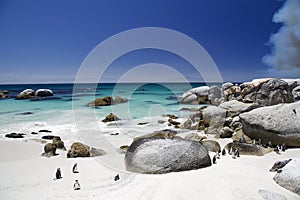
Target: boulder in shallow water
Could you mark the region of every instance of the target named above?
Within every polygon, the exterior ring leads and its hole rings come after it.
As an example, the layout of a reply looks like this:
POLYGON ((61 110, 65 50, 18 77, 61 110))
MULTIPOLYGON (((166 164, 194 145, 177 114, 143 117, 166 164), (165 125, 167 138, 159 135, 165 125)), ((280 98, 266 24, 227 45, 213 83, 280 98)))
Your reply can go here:
POLYGON ((19 138, 24 138, 24 135, 26 134, 18 133, 8 133, 10 134, 6 134, 5 137, 10 138, 16 138, 14 139, 19 138))
POLYGON ((286 146, 295 147, 300 147, 300 101, 297 102, 288 104, 282 104, 273 106, 269 106, 255 109, 251 111, 240 115, 240 120, 242 124, 243 132, 251 138, 256 140, 261 139, 263 143, 267 144, 270 140, 273 145, 281 145, 285 142, 286 146))
POLYGON ((129 100, 124 98, 123 98, 119 96, 115 96, 113 99, 113 102, 114 104, 125 103, 129 100))
POLYGON ((120 118, 112 113, 111 113, 105 117, 106 118, 101 121, 105 123, 108 122, 109 122, 121 120, 120 118))
POLYGON ((17 95, 15 99, 17 100, 28 99, 33 98, 35 95, 35 91, 31 89, 28 89, 24 90, 17 95))
POLYGON ((88 106, 92 107, 93 106, 105 106, 112 105, 113 99, 111 96, 105 96, 107 97, 97 98, 93 101, 89 103, 88 102, 88 106))
POLYGON ((53 96, 54 95, 52 91, 53 90, 47 89, 39 89, 35 91, 35 96, 40 97, 44 97, 53 96))
POLYGON ((211 161, 210 157, 206 148, 202 146, 199 142, 192 141, 179 138, 169 139, 148 138, 145 138, 134 141, 131 145, 125 155, 125 165, 127 170, 133 172, 149 174, 161 174, 170 172, 174 172, 197 169, 200 168, 207 167, 211 165, 211 161))

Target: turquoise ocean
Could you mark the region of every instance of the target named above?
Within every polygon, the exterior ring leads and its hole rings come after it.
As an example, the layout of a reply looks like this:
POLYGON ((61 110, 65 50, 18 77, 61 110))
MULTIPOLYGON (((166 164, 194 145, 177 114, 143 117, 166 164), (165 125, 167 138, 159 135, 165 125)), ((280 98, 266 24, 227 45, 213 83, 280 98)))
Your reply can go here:
POLYGON ((80 133, 81 135, 94 134, 109 134, 117 132, 136 135, 149 133, 156 130, 167 128, 167 124, 160 124, 156 122, 161 119, 163 114, 174 114, 180 117, 186 117, 191 113, 179 110, 184 107, 198 107, 202 105, 180 105, 179 100, 180 96, 189 89, 206 85, 203 83, 167 83, 155 84, 133 83, 107 83, 103 84, 39 84, 5 85, 0 85, 0 90, 9 90, 9 98, 0 100, 0 139, 5 139, 4 135, 11 132, 24 133, 33 138, 37 137, 29 133, 38 131, 42 129, 48 129, 61 136, 66 140, 71 139, 73 133, 80 133), (55 95, 48 98, 21 100, 15 100, 14 97, 25 89, 51 89, 55 95), (88 107, 87 104, 96 98, 105 96, 120 96, 130 100, 126 103, 102 107, 88 107), (118 127, 109 126, 100 121, 111 112, 112 112, 122 119, 118 124, 118 127), (147 122, 148 124, 144 126, 136 126, 140 122, 147 122))

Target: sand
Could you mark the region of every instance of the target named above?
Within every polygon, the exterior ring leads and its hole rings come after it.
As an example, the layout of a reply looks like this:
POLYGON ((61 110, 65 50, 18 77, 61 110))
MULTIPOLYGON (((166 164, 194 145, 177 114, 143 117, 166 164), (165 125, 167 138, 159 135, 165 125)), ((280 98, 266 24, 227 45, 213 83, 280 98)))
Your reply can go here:
MULTIPOLYGON (((123 163, 124 154, 118 154, 117 151, 107 151, 107 154, 101 158, 78 158, 66 159, 66 151, 58 151, 59 155, 54 157, 48 158, 40 156, 43 151, 43 145, 35 141, 27 140, 19 140, 0 141, 0 199, 20 199, 24 200, 29 199, 101 199, 110 200, 121 199, 136 200, 140 199, 175 200, 208 199, 212 200, 227 199, 233 200, 248 199, 264 199, 258 195, 258 191, 262 189, 278 193, 285 195, 289 199, 299 199, 299 196, 279 186, 273 180, 274 172, 268 172, 275 161, 290 158, 300 157, 300 149, 290 149, 280 155, 272 152, 262 157, 252 156, 242 156, 237 159, 232 159, 229 155, 220 157, 216 164, 210 167, 196 170, 158 175, 148 175, 129 173, 125 171, 124 164, 120 165, 118 170, 104 164, 100 160, 109 160, 114 163, 123 163), (54 180, 55 170, 59 167, 61 168, 63 178, 59 180, 54 180), (81 190, 77 191, 72 190, 75 179, 78 179, 81 186, 81 190), (76 161, 78 165, 79 174, 72 174, 72 166, 76 161), (120 181, 114 181, 114 177, 118 172, 120 175, 120 181)), ((128 143, 128 138, 121 136, 114 136, 117 145, 128 143)), ((223 146, 229 140, 221 140, 220 142, 223 146)))

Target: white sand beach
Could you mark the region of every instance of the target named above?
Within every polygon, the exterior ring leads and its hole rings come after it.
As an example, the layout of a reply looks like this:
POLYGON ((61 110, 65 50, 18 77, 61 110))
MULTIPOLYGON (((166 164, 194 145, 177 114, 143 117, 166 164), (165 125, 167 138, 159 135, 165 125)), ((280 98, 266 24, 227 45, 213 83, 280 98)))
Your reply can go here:
MULTIPOLYGON (((274 173, 269 171, 275 161, 282 160, 288 158, 300 157, 300 149, 289 149, 278 156, 274 151, 262 157, 254 156, 242 156, 237 159, 232 159, 230 155, 223 156, 217 160, 217 164, 211 166, 211 167, 195 170, 157 175, 152 175, 136 174, 123 171, 118 171, 101 163, 98 158, 66 158, 66 151, 58 151, 59 155, 50 158, 42 157, 43 145, 35 141, 0 141, 0 175, 1 179, 0 184, 0 199, 73 199, 128 199, 132 200, 143 199, 179 199, 183 200, 200 199, 230 199, 234 200, 243 199, 264 199, 258 195, 258 190, 262 189, 282 194, 291 200, 295 199, 299 199, 299 196, 279 186, 273 181, 274 173), (61 168, 63 178, 58 180, 54 180, 55 172, 57 167, 61 168), (81 186, 81 190, 73 191, 73 184, 77 178, 81 186), (75 162, 78 163, 79 174, 72 174, 72 167, 75 162), (114 177, 118 172, 120 175, 120 181, 114 181, 114 177)), ((123 163, 124 153, 117 156, 111 152, 107 152, 102 159, 120 159, 115 163, 123 163)), ((128 142, 128 138, 115 136, 123 144, 128 142)), ((219 140, 221 145, 227 143, 229 139, 219 140)))

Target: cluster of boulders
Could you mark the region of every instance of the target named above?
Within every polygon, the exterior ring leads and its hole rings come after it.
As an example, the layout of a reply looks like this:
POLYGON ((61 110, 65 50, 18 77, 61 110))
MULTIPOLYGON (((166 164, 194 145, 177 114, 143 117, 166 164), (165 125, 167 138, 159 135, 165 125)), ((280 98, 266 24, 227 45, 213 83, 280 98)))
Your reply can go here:
POLYGON ((57 149, 66 150, 64 143, 59 136, 56 136, 51 135, 47 136, 43 136, 42 139, 47 139, 52 140, 52 143, 49 143, 45 144, 44 149, 44 153, 43 151, 42 156, 49 157, 57 155, 56 151, 57 149))
POLYGON ((264 106, 275 105, 281 103, 290 103, 296 100, 300 100, 300 80, 286 80, 270 78, 264 79, 256 79, 251 82, 247 82, 240 84, 235 84, 228 82, 223 84, 221 89, 215 86, 210 87, 206 86, 195 88, 189 90, 183 94, 181 99, 181 103, 186 104, 203 104, 207 103, 217 106, 224 102, 232 100, 236 100, 247 103, 256 103, 260 106, 264 106))
POLYGON ((31 89, 26 89, 24 90, 18 94, 15 98, 17 100, 29 99, 45 97, 53 96, 55 94, 51 91, 53 90, 47 89, 39 89, 35 91, 31 89))
MULTIPOLYGON (((221 92, 221 98, 214 98, 214 102, 220 102, 216 105, 210 101, 213 105, 203 107, 195 111, 190 115, 189 119, 184 122, 181 128, 195 130, 203 130, 208 134, 214 134, 219 138, 231 138, 238 142, 240 137, 249 138, 246 143, 252 143, 252 140, 260 140, 264 145, 270 142, 274 145, 280 145, 284 144, 291 147, 300 147, 300 124, 296 122, 300 121, 300 103, 298 95, 299 91, 297 86, 300 82, 296 80, 285 81, 280 79, 261 79, 248 83, 244 83, 240 85, 234 85, 230 83, 224 83, 221 92)), ((259 155, 267 150, 247 147, 246 149, 253 149, 259 155)), ((208 90, 208 99, 211 100, 210 96, 215 96, 210 93, 210 87, 208 90)), ((207 89, 207 86, 201 88, 207 89)))
POLYGON ((128 99, 123 98, 119 96, 114 97, 114 98, 110 96, 104 96, 106 97, 98 98, 97 98, 93 101, 88 103, 87 106, 91 107, 100 106, 107 106, 111 105, 116 104, 124 103, 128 101, 128 99))
MULTIPOLYGON (((93 147, 89 147, 88 145, 83 144, 79 142, 74 142, 71 146, 67 153, 67 158, 86 157, 92 157, 101 156, 105 154, 106 153, 105 151, 101 149, 97 149, 93 147)), ((49 138, 53 138, 52 141, 52 143, 49 143, 45 144, 44 149, 44 153, 43 151, 42 156, 49 157, 53 156, 58 155, 56 152, 57 149, 66 150, 64 143, 59 136, 58 136, 47 137, 49 138)))

